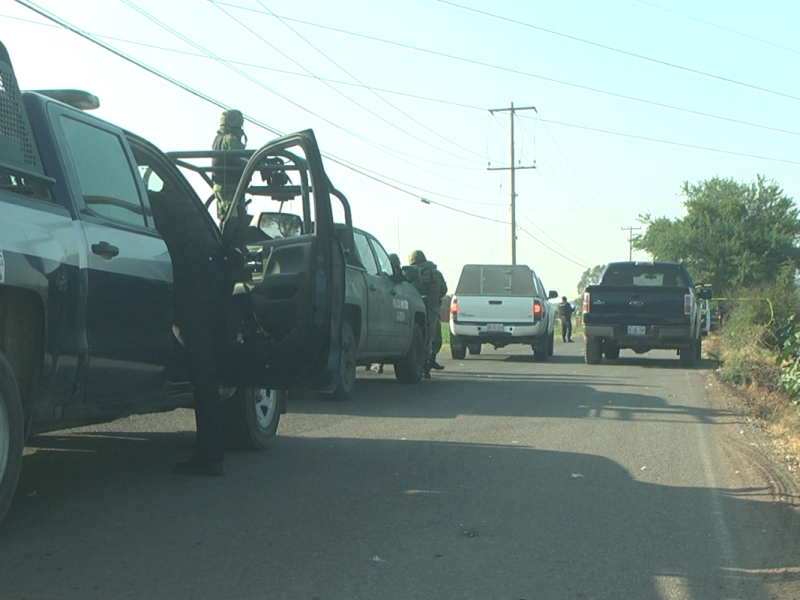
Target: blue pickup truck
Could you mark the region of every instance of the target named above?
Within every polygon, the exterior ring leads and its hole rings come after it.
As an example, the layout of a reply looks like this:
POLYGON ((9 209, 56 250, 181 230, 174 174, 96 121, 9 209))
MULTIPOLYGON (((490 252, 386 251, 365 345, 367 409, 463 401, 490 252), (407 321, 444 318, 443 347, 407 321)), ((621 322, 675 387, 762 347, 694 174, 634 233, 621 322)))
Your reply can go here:
POLYGON ((601 276, 599 284, 587 287, 584 294, 583 313, 585 344, 585 360, 587 364, 599 364, 604 354, 607 359, 618 359, 621 349, 630 349, 639 355, 654 349, 677 349, 681 366, 694 367, 702 352, 703 318, 700 301, 711 297, 712 289, 695 285, 687 269, 681 263, 661 262, 627 262, 609 263, 601 276))
POLYGON ((184 351, 173 328, 173 271, 167 245, 153 218, 153 207, 159 202, 187 228, 210 228, 225 258, 232 292, 224 313, 228 359, 219 374, 230 396, 226 401, 230 445, 259 450, 275 432, 286 397, 279 390, 301 387, 330 392, 336 387, 340 369, 342 317, 345 292, 345 258, 334 228, 329 184, 313 132, 305 131, 275 140, 253 153, 246 164, 228 219, 218 227, 189 182, 170 158, 144 139, 80 110, 98 102, 89 94, 60 91, 20 92, 7 49, 0 43, 0 339, 0 520, 9 508, 18 481, 25 442, 36 433, 108 421, 129 415, 165 411, 192 405, 184 351), (279 199, 296 198, 305 233, 284 239, 252 238, 252 228, 246 225, 244 195, 247 188, 279 199), (270 169, 292 174, 297 185, 271 184, 270 169), (265 185, 250 185, 260 173, 265 185))

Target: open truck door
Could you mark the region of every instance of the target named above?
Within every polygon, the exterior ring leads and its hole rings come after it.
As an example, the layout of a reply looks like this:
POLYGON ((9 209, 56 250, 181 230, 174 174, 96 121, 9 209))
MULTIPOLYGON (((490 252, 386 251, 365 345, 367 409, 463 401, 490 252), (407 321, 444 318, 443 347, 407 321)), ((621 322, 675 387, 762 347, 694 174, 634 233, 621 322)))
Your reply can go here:
POLYGON ((178 166, 193 171, 212 186, 211 172, 223 168, 242 172, 234 198, 220 226, 231 272, 232 296, 227 316, 229 345, 220 376, 226 385, 276 389, 305 389, 329 391, 335 387, 341 352, 341 323, 344 300, 345 276, 344 253, 334 231, 329 184, 315 137, 310 129, 277 139, 254 151, 225 151, 225 166, 198 165, 198 161, 215 157, 216 151, 168 153, 178 166), (257 226, 259 211, 251 212, 251 204, 268 204, 278 212, 297 213, 302 218, 302 231, 297 235, 272 238, 257 226))

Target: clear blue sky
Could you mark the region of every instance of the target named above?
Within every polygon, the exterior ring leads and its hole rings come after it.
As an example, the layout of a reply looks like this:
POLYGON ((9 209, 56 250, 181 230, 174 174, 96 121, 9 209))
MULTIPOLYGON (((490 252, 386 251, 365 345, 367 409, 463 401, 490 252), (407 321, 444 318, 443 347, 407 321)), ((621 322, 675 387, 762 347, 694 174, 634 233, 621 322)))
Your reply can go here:
MULTIPOLYGON (((371 232, 402 257, 418 247, 440 266, 453 289, 463 263, 510 262, 509 171, 493 169, 510 165, 509 116, 489 109, 536 106, 537 111, 520 111, 514 124, 516 164, 538 168, 517 171, 518 262, 533 266, 548 287, 573 298, 581 272, 587 267, 628 257, 627 230, 641 213, 682 217, 681 183, 719 176, 750 182, 759 173, 777 181, 790 197, 800 195, 800 2, 784 1, 582 0, 572 2, 460 0, 308 0, 292 3, 263 0, 36 0, 33 4, 222 105, 240 108, 251 121, 245 127, 252 148, 276 137, 253 120, 284 133, 312 127, 329 158, 325 165, 333 182, 350 198, 355 225, 371 232), (334 162, 335 158, 371 174, 370 178, 334 162)), ((165 150, 209 148, 221 109, 40 17, 21 3, 7 0, 0 5, 0 39, 8 46, 22 88, 82 88, 100 96, 99 116, 146 137, 165 150)))

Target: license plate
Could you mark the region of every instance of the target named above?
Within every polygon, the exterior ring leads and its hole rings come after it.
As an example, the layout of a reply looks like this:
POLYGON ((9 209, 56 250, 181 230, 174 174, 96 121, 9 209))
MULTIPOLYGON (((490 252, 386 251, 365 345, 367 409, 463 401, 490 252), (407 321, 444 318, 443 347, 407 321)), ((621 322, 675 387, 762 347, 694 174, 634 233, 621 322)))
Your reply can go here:
POLYGON ((641 326, 635 325, 637 326, 628 326, 627 331, 628 335, 636 335, 641 336, 646 335, 646 326, 641 326))
POLYGON ((504 328, 503 324, 492 323, 488 323, 490 324, 487 324, 487 331, 494 332, 503 332, 504 328))

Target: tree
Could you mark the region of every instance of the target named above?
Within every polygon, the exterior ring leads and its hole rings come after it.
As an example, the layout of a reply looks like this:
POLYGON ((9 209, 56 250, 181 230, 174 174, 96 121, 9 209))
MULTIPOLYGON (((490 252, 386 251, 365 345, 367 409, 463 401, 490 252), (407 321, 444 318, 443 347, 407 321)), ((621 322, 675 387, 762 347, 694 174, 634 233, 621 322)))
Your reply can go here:
POLYGON ((792 199, 786 195, 776 182, 759 175, 752 183, 739 183, 730 178, 715 178, 695 184, 684 182, 681 189, 687 214, 683 218, 672 220, 665 217, 653 218, 650 214, 640 215, 640 220, 646 227, 645 233, 634 238, 633 247, 647 252, 656 260, 684 262, 697 283, 711 284, 717 296, 737 288, 763 285, 776 280, 782 268, 796 269, 800 263, 800 225, 799 212, 792 199))
POLYGON ((599 283, 602 273, 607 265, 597 265, 584 271, 577 286, 577 293, 582 296, 586 288, 591 285, 599 283))

